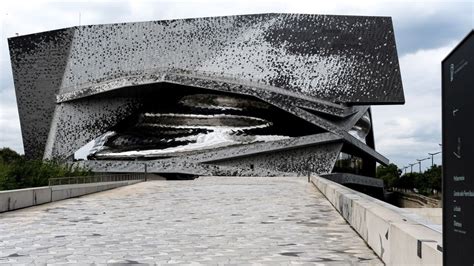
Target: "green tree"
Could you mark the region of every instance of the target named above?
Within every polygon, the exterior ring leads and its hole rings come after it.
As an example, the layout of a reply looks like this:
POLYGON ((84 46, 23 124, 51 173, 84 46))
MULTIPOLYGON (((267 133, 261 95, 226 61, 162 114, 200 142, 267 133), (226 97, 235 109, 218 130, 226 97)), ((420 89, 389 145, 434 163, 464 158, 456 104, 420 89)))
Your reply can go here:
POLYGON ((414 173, 414 183, 415 187, 418 191, 418 193, 425 195, 431 194, 431 182, 428 176, 424 173, 414 173))
POLYGON ((430 183, 430 188, 435 189, 439 191, 441 191, 442 185, 442 170, 441 166, 435 165, 434 165, 427 170, 426 170, 424 174, 426 175, 430 183))
POLYGON ((418 174, 419 173, 408 173, 401 176, 400 179, 395 182, 394 187, 406 189, 411 189, 415 188, 415 180, 418 174))
POLYGON ((382 179, 384 182, 385 187, 393 187, 396 183, 399 178, 402 171, 394 164, 392 163, 386 166, 380 165, 379 165, 376 170, 376 177, 382 179))
POLYGON ((436 165, 422 173, 409 173, 402 176, 394 185, 395 187, 407 189, 412 189, 416 188, 420 194, 427 195, 431 195, 433 189, 440 191, 441 189, 441 166, 436 165))
POLYGON ((27 160, 22 156, 8 148, 0 149, 0 190, 4 190, 42 186, 48 185, 49 178, 72 176, 80 176, 89 175, 92 173, 87 170, 73 167, 69 165, 54 161, 27 160))
POLYGON ((3 148, 1 149, 0 150, 0 161, 5 163, 8 164, 18 161, 22 159, 22 156, 17 153, 14 151, 8 148, 3 148))

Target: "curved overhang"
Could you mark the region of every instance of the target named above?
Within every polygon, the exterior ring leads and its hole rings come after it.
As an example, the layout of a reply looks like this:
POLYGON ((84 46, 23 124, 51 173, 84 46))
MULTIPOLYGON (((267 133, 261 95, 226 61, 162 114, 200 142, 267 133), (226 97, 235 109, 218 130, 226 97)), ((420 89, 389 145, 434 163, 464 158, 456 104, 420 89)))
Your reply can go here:
POLYGON ((230 93, 238 94, 256 97, 264 100, 269 97, 285 97, 291 100, 291 104, 335 116, 345 117, 356 112, 352 107, 306 96, 300 93, 284 90, 276 87, 255 83, 245 82, 237 80, 231 80, 223 78, 219 78, 215 75, 200 73, 184 73, 184 71, 176 71, 164 70, 145 71, 141 71, 113 79, 103 81, 98 83, 92 84, 91 83, 78 85, 73 88, 63 88, 62 91, 67 91, 56 95, 56 103, 62 103, 76 100, 96 95, 103 93, 130 87, 160 83, 169 83, 230 93))

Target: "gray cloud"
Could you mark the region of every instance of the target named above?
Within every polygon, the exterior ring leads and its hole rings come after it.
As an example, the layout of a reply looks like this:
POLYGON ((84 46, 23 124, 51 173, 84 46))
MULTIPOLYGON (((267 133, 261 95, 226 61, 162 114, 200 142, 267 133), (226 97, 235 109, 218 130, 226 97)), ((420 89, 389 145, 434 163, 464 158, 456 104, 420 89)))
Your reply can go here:
POLYGON ((21 133, 18 113, 17 109, 16 100, 14 92, 13 87, 9 89, 0 90, 0 147, 9 147, 23 154, 23 147, 21 137, 21 133))
POLYGON ((421 49, 431 49, 447 45, 454 40, 460 40, 473 28, 473 2, 469 1, 456 1, 436 2, 423 1, 419 2, 407 3, 399 4, 391 3, 384 6, 384 13, 393 14, 393 19, 397 41, 398 54, 402 55, 415 52, 421 49))
MULTIPOLYGON (((450 52, 457 42, 452 42, 447 45, 439 48, 422 50, 402 56, 400 60, 400 64, 406 99, 406 104, 402 106, 380 106, 374 107, 374 126, 377 149, 400 167, 413 163, 417 159, 426 158, 429 152, 436 152, 440 150, 439 143, 441 143, 441 94, 440 61, 450 52)), ((439 165, 441 158, 438 154, 436 161, 439 165)))

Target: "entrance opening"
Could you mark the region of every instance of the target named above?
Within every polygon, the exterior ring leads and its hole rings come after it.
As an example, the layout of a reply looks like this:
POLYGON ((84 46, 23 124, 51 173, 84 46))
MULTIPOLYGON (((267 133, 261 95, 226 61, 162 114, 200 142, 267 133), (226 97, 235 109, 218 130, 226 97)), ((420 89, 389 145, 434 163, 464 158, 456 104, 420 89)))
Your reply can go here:
POLYGON ((117 97, 135 97, 139 100, 141 108, 94 140, 93 144, 89 143, 75 153, 82 156, 89 150, 86 157, 90 160, 146 160, 192 154, 206 150, 253 143, 271 141, 325 132, 324 130, 261 100, 254 97, 168 83, 159 83, 123 88, 91 97, 103 97, 110 102, 117 97))

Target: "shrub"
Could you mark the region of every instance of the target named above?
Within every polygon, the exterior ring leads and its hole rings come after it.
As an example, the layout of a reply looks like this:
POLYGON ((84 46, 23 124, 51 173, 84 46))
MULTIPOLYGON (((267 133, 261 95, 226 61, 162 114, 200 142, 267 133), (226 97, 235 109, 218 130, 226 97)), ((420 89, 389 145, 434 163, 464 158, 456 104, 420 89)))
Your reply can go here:
POLYGON ((75 167, 55 161, 27 160, 22 156, 8 148, 0 149, 0 190, 5 190, 31 187, 44 186, 48 185, 49 178, 72 176, 83 176, 92 174, 88 170, 75 167))

